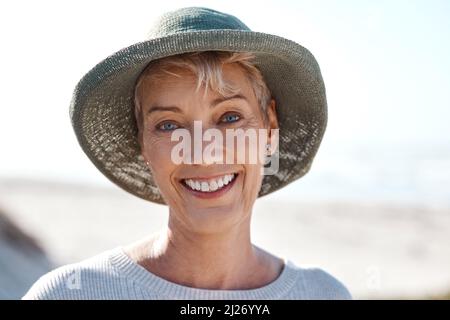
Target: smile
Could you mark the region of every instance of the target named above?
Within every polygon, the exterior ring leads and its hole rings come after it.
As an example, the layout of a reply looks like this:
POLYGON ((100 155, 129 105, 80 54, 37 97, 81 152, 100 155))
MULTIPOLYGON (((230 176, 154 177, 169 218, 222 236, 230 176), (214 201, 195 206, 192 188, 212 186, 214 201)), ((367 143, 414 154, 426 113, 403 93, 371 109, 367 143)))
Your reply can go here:
POLYGON ((195 191, 206 192, 214 192, 222 189, 233 182, 237 175, 237 172, 232 174, 228 174, 210 179, 202 179, 198 178, 184 179, 182 181, 184 185, 195 191))
POLYGON ((239 173, 231 173, 213 177, 194 177, 180 180, 181 185, 192 195, 196 197, 204 199, 208 199, 220 197, 229 191, 233 186, 237 180, 239 173))

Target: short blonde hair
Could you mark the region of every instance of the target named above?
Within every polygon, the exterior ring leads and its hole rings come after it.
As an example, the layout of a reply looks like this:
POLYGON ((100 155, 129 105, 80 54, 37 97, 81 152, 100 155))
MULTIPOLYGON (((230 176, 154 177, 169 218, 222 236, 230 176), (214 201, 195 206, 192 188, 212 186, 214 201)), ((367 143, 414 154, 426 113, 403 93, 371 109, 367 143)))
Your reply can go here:
POLYGON ((134 93, 134 111, 139 129, 142 124, 142 110, 139 98, 142 93, 142 88, 144 80, 156 81, 168 74, 180 77, 180 75, 169 70, 177 67, 183 69, 191 71, 198 78, 196 92, 205 84, 205 95, 209 87, 224 96, 234 95, 239 89, 232 86, 225 82, 223 78, 222 69, 223 65, 227 64, 236 63, 244 70, 252 86, 259 105, 263 111, 263 116, 266 120, 265 112, 271 99, 271 94, 260 71, 254 63, 255 55, 250 52, 207 51, 199 51, 197 52, 180 54, 155 60, 149 63, 139 76, 136 83, 134 93))

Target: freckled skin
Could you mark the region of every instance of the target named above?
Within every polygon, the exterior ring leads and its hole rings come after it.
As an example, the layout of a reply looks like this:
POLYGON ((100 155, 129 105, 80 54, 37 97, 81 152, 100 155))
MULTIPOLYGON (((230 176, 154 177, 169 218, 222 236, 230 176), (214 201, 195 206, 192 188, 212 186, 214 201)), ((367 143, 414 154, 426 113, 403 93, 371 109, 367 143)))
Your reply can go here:
MULTIPOLYGON (((188 129, 193 137, 193 120, 202 121, 202 129, 215 128, 221 131, 225 140, 225 129, 269 129, 278 128, 274 99, 267 108, 267 113, 265 117, 251 86, 242 68, 235 64, 224 65, 223 72, 225 80, 240 88, 240 92, 248 100, 232 100, 220 103, 215 108, 210 108, 211 101, 222 96, 209 88, 204 96, 204 86, 196 93, 197 79, 188 71, 176 70, 182 77, 168 75, 154 83, 146 80, 140 98, 143 117, 140 134, 142 154, 169 209, 169 222, 167 227, 158 234, 128 247, 128 254, 150 271, 175 282, 196 287, 209 288, 229 288, 258 287, 273 281, 281 271, 283 261, 250 243, 250 223, 253 205, 260 189, 263 177, 260 173, 262 163, 250 164, 175 164, 171 159, 171 150, 180 141, 171 141, 172 130, 161 130, 161 124, 170 123, 178 127, 188 129), (202 199, 194 196, 180 184, 180 178, 216 175, 233 172, 239 173, 232 188, 222 196, 214 199, 202 199), (180 107, 181 112, 168 111, 147 113, 151 105, 180 107), (240 120, 234 122, 223 122, 224 116, 229 114, 238 115, 240 120)), ((257 148, 247 143, 245 148, 257 148)), ((229 150, 223 149, 224 157, 229 150)), ((211 142, 204 142, 204 148, 211 142)), ((235 144, 235 156, 237 152, 235 144)))

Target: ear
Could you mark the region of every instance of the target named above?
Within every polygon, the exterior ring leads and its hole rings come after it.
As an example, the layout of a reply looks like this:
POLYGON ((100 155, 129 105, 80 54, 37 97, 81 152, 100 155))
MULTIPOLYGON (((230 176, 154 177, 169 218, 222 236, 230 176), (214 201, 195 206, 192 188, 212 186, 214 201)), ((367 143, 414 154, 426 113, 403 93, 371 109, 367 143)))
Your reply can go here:
POLYGON ((135 112, 134 112, 137 131, 137 139, 139 146, 141 150, 141 154, 142 154, 143 148, 143 135, 144 127, 142 113, 140 109, 135 108, 135 112))
POLYGON ((268 106, 267 107, 266 116, 267 114, 267 123, 268 135, 267 140, 269 144, 270 142, 271 148, 271 154, 275 151, 278 146, 278 128, 279 130, 278 120, 276 112, 276 101, 272 98, 268 106))
POLYGON ((150 171, 152 170, 152 166, 151 166, 149 161, 145 155, 143 151, 141 151, 140 156, 141 154, 142 158, 144 161, 147 167, 150 171))
POLYGON ((138 147, 139 147, 139 154, 147 165, 148 167, 148 161, 145 156, 144 149, 143 132, 143 128, 142 123, 140 118, 139 116, 136 120, 137 126, 137 135, 136 135, 138 147))

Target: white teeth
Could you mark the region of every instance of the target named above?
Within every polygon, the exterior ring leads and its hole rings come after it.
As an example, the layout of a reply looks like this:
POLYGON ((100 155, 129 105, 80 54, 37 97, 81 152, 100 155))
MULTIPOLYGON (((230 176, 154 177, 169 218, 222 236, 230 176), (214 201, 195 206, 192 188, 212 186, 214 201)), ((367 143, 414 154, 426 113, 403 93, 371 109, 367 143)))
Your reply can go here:
POLYGON ((233 175, 225 175, 223 179, 224 181, 224 185, 226 185, 233 179, 233 175))
POLYGON ((202 192, 206 192, 209 191, 209 184, 206 182, 202 182, 201 185, 201 190, 202 192))
POLYGON ((216 191, 218 189, 218 185, 216 181, 213 180, 210 184, 210 190, 212 191, 216 191))
POLYGON ((212 192, 222 188, 227 185, 235 178, 235 174, 229 174, 218 178, 207 181, 201 181, 192 179, 188 179, 184 180, 185 184, 191 188, 191 189, 204 192, 212 192))

